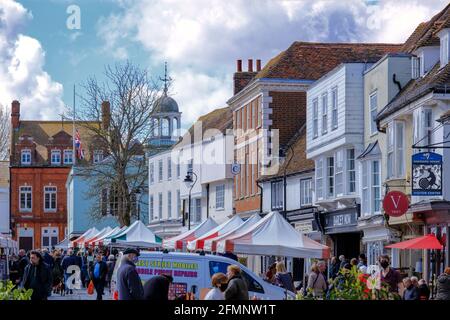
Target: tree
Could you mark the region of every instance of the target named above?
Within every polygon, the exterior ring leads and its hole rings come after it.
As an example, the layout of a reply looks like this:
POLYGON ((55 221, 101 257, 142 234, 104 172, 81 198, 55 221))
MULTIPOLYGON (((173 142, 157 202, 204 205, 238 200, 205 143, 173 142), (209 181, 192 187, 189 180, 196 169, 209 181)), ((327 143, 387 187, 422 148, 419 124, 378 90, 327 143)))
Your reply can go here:
POLYGON ((151 119, 155 104, 161 93, 159 84, 150 77, 147 70, 142 69, 129 62, 106 67, 104 72, 105 80, 101 82, 94 77, 90 77, 83 85, 84 92, 81 96, 81 107, 74 113, 78 124, 90 132, 95 148, 104 150, 107 156, 101 163, 77 166, 83 176, 89 179, 91 186, 85 193, 87 197, 96 199, 95 203, 91 209, 91 214, 94 219, 98 219, 104 216, 108 211, 115 215, 120 225, 129 225, 132 217, 139 217, 137 208, 142 201, 138 194, 145 192, 148 175, 148 168, 145 158, 144 146, 149 139, 153 123, 151 119))
POLYGON ((9 153, 9 142, 10 132, 10 120, 8 112, 8 109, 3 107, 4 106, 0 105, 0 160, 6 160, 9 153))

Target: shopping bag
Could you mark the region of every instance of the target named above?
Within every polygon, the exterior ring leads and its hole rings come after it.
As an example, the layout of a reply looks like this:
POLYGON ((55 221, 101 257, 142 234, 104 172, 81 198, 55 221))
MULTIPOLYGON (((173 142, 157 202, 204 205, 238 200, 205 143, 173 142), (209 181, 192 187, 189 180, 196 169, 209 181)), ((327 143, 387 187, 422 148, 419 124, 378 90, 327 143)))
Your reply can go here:
POLYGON ((94 285, 92 279, 89 283, 87 290, 87 292, 89 295, 93 295, 94 293, 94 285))
POLYGON ((113 300, 118 300, 118 291, 114 291, 113 296, 113 300))

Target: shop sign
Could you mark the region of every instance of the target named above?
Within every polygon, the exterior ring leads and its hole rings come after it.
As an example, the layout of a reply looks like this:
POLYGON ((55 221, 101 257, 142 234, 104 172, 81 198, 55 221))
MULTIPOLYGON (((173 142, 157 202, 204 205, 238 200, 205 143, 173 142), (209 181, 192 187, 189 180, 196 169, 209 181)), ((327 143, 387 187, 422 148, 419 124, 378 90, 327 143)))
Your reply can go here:
POLYGON ((403 193, 399 191, 389 191, 385 196, 383 200, 383 207, 385 211, 388 215, 393 217, 397 217, 401 216, 407 212, 409 205, 409 201, 407 196, 403 193))
POLYGON ((313 231, 312 221, 307 221, 303 222, 297 222, 294 224, 294 228, 299 232, 303 234, 305 234, 312 233, 313 231))
POLYGON ((355 225, 356 227, 357 219, 357 213, 358 212, 354 211, 353 212, 339 213, 334 213, 328 214, 328 215, 325 220, 325 222, 326 228, 343 227, 351 226, 355 225))
POLYGON ((442 155, 431 152, 423 152, 412 155, 412 196, 435 196, 442 195, 442 155))

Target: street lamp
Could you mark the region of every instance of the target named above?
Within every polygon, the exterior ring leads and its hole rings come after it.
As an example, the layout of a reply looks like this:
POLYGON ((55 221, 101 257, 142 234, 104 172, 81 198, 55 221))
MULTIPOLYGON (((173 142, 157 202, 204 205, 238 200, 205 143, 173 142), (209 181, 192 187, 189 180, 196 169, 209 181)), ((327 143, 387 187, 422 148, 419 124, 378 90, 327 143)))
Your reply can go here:
POLYGON ((184 181, 186 184, 190 184, 189 192, 188 197, 188 230, 190 230, 191 220, 191 192, 194 186, 197 181, 197 175, 191 170, 189 171, 188 171, 184 181), (193 176, 194 174, 195 180, 192 179, 192 174, 193 176))

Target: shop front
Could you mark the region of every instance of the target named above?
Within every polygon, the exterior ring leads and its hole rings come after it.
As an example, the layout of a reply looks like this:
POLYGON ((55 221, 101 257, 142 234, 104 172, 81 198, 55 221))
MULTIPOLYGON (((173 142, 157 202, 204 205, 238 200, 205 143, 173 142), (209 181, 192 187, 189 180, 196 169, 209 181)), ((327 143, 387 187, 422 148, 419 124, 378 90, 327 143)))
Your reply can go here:
POLYGON ((361 240, 362 233, 358 228, 359 207, 357 206, 335 211, 322 213, 322 217, 324 233, 327 237, 325 244, 331 244, 331 249, 332 255, 337 256, 344 255, 349 260, 352 258, 357 258, 361 251, 361 240))

